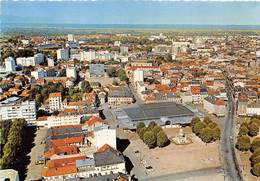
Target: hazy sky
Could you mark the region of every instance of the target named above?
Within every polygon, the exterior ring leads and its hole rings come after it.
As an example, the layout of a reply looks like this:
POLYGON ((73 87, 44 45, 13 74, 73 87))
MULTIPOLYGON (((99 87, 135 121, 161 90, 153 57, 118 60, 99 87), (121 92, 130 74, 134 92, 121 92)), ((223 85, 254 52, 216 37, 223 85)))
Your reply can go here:
POLYGON ((260 2, 170 2, 140 1, 120 0, 115 1, 107 0, 108 1, 66 2, 32 2, 28 1, 26 2, 18 1, 20 2, 1 1, 1 19, 3 23, 59 23, 64 24, 68 23, 79 24, 198 24, 203 25, 207 24, 214 25, 260 25, 260 2))

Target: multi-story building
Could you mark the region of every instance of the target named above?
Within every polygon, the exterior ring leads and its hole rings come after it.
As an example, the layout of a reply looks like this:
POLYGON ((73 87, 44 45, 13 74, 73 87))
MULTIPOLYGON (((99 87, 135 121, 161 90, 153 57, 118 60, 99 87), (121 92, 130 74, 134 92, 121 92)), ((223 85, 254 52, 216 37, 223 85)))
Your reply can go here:
POLYGON ((112 90, 111 89, 108 93, 108 102, 111 106, 112 105, 116 106, 124 104, 129 104, 133 103, 133 97, 129 89, 122 87, 124 88, 119 88, 112 90))
POLYGON ((37 79, 47 77, 47 74, 45 70, 41 69, 37 69, 37 70, 31 72, 31 76, 35 77, 35 79, 37 79))
POLYGON ((81 122, 83 115, 59 115, 57 116, 51 116, 39 117, 37 120, 37 126, 46 127, 50 128, 51 127, 58 126, 75 125, 79 125, 81 122))
POLYGON ((71 78, 71 77, 75 79, 77 78, 77 74, 76 69, 75 67, 67 67, 66 70, 66 77, 71 78))
POLYGON ((44 55, 41 53, 39 53, 37 54, 32 57, 20 57, 16 59, 17 65, 26 66, 35 66, 40 64, 44 62, 44 55))
POLYGON ((60 60, 69 60, 69 49, 58 49, 57 52, 57 59, 60 60))
POLYGON ((9 57, 5 59, 5 71, 8 72, 12 72, 16 71, 16 67, 15 60, 11 57, 9 57))
POLYGON ((133 78, 134 83, 140 81, 144 81, 144 71, 142 70, 138 70, 138 69, 134 71, 133 78))
POLYGON ((224 116, 226 111, 225 102, 225 101, 221 99, 214 96, 209 96, 205 98, 204 97, 203 104, 204 109, 205 109, 210 113, 214 114, 218 116, 224 116))
POLYGON ((53 58, 49 58, 47 59, 48 67, 54 67, 55 66, 54 61, 54 59, 53 58))
POLYGON ((14 97, 10 97, 12 98, 7 99, 4 101, 0 102, 0 110, 2 118, 2 120, 15 119, 24 119, 26 120, 28 124, 35 124, 36 122, 36 106, 35 101, 22 101, 18 99, 20 98, 14 97))
POLYGON ((84 60, 89 61, 91 61, 96 59, 96 52, 91 50, 92 51, 82 51, 80 54, 81 58, 79 59, 82 61, 86 61, 84 60))
POLYGON ((104 76, 105 71, 104 70, 104 64, 90 64, 89 67, 89 71, 90 77, 100 77, 104 76))
POLYGON ((74 35, 72 34, 68 34, 68 41, 69 41, 73 42, 74 40, 74 35))
POLYGON ((60 92, 55 92, 57 93, 50 93, 49 96, 49 107, 50 111, 59 111, 63 109, 63 107, 62 96, 60 92))

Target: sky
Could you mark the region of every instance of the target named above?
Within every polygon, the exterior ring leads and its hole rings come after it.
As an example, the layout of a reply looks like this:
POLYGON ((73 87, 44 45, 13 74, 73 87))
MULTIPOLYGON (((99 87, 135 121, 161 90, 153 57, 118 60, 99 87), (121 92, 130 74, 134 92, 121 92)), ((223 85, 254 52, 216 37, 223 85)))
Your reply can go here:
POLYGON ((207 2, 163 1, 159 2, 155 1, 107 0, 99 1, 62 1, 58 2, 36 1, 20 1, 16 2, 10 1, 1 1, 1 15, 0 15, 2 23, 29 23, 70 24, 170 24, 209 25, 260 25, 260 2, 207 2))

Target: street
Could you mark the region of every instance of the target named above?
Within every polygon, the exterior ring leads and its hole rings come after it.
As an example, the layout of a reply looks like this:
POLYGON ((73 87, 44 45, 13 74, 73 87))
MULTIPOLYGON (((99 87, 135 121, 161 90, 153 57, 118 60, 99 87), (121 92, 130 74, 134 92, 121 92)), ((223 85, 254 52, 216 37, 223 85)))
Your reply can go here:
POLYGON ((238 181, 243 180, 241 176, 239 171, 239 167, 236 162, 235 152, 234 147, 234 131, 235 123, 234 119, 235 113, 235 107, 234 94, 233 83, 231 79, 229 78, 228 74, 225 70, 224 72, 226 84, 226 88, 228 99, 227 114, 225 119, 224 128, 222 132, 221 141, 221 148, 220 148, 225 176, 225 180, 232 181, 238 181))

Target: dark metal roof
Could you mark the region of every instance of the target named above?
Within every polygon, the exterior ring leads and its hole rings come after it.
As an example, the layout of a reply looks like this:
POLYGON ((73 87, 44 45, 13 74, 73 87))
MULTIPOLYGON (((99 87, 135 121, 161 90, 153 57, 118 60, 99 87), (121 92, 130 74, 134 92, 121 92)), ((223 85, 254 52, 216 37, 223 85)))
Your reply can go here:
POLYGON ((98 152, 94 153, 95 166, 112 165, 112 164, 125 163, 124 158, 122 154, 116 150, 110 147, 107 148, 107 149, 102 152, 98 152))

